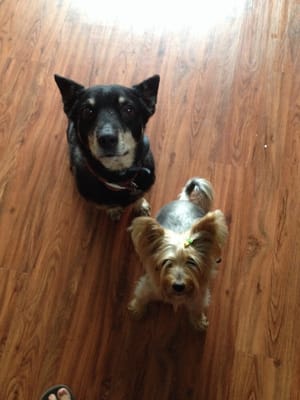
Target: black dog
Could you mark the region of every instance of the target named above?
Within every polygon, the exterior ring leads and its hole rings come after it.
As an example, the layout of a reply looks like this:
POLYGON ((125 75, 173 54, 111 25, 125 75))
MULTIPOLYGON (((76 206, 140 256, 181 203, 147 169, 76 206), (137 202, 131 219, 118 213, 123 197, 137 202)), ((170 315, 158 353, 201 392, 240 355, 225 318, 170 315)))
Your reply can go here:
POLYGON ((156 75, 130 88, 117 85, 95 86, 87 88, 69 79, 56 75, 55 80, 61 93, 65 112, 68 118, 67 138, 69 145, 71 168, 74 174, 79 192, 84 198, 95 203, 102 208, 106 208, 112 219, 119 219, 125 207, 133 203, 137 214, 149 215, 150 207, 147 201, 143 198, 143 194, 153 185, 155 178, 154 160, 150 147, 148 138, 144 135, 144 129, 149 118, 154 114, 160 77, 156 75))

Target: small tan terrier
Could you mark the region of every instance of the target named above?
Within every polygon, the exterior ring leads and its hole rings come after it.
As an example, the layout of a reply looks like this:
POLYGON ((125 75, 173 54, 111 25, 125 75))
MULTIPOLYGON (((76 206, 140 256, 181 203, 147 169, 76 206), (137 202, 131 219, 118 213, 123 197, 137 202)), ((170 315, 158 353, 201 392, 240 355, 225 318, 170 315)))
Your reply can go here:
POLYGON ((210 296, 209 285, 217 269, 217 265, 221 260, 221 250, 226 240, 228 230, 223 213, 219 210, 210 211, 213 199, 213 190, 210 182, 201 178, 192 178, 187 182, 179 196, 178 200, 173 201, 162 208, 155 219, 150 217, 136 217, 129 228, 135 249, 141 260, 146 272, 140 279, 135 287, 134 296, 129 305, 129 309, 137 319, 142 317, 149 302, 160 301, 171 303, 176 311, 179 306, 183 305, 187 308, 192 325, 199 330, 205 330, 209 324, 204 312, 209 303, 210 296))

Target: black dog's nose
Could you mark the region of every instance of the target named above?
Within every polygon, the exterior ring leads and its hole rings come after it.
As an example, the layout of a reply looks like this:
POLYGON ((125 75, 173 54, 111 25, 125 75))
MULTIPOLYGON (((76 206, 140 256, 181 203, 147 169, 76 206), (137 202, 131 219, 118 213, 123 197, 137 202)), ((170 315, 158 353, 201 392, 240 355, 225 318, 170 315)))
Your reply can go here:
POLYGON ((118 141, 118 139, 116 135, 112 135, 104 134, 106 135, 102 135, 98 138, 98 142, 101 147, 105 149, 110 149, 116 146, 118 141))
POLYGON ((102 127, 97 136, 98 142, 101 147, 105 149, 110 149, 114 148, 117 145, 118 141, 118 134, 117 130, 113 128, 110 124, 107 124, 102 127))
POLYGON ((185 289, 185 284, 181 283, 174 283, 172 286, 173 290, 178 293, 180 293, 184 291, 185 289))

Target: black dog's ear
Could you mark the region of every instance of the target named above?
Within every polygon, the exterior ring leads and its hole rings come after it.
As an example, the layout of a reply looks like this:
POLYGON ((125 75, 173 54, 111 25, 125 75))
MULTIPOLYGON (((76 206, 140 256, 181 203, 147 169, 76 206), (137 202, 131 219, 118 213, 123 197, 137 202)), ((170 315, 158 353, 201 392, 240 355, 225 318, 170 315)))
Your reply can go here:
POLYGON ((69 114, 73 106, 79 95, 85 88, 81 85, 71 80, 55 74, 54 78, 59 89, 61 94, 64 106, 64 110, 67 115, 69 116, 69 114))
POLYGON ((154 114, 155 110, 156 100, 157 102, 157 96, 160 79, 159 75, 155 75, 145 80, 139 84, 133 86, 134 90, 138 92, 138 94, 142 99, 144 102, 146 106, 147 111, 149 112, 150 116, 154 114))

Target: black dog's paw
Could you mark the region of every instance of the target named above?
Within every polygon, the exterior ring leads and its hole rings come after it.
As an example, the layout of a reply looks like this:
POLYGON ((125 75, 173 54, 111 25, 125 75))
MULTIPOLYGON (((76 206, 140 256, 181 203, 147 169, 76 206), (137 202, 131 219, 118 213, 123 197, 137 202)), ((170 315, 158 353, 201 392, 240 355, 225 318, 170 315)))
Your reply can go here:
POLYGON ((116 222, 119 221, 124 211, 123 207, 115 207, 107 210, 107 214, 108 214, 111 220, 116 222))
POLYGON ((138 199, 134 205, 134 212, 135 216, 150 216, 151 214, 151 207, 148 201, 144 198, 140 198, 139 201, 138 199))

